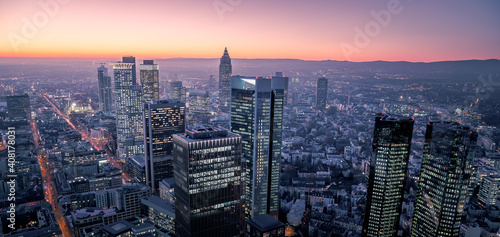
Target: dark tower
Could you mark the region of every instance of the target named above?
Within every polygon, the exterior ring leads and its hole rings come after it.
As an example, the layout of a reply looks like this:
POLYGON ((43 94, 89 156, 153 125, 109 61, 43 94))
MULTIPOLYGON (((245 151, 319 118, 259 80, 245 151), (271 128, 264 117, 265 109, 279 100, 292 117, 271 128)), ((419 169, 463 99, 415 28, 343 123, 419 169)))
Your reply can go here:
POLYGON ((371 237, 371 236, 384 237, 395 237, 397 233, 402 206, 402 201, 404 194, 411 143, 414 122, 413 118, 395 116, 391 116, 384 114, 378 114, 375 119, 375 123, 372 150, 366 206, 363 227, 362 236, 371 237))
POLYGON ((417 198, 415 205, 415 213, 412 225, 411 237, 420 237, 459 236, 462 213, 465 203, 472 171, 472 164, 476 148, 476 143, 478 135, 468 127, 462 126, 458 123, 452 122, 440 122, 428 122, 426 133, 421 170, 421 175, 419 179, 417 198))

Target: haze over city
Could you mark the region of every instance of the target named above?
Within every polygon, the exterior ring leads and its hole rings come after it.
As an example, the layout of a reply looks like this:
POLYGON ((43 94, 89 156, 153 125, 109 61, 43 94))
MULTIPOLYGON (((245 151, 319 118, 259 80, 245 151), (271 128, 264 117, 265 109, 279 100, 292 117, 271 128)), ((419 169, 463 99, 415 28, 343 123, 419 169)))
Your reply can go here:
POLYGON ((178 1, 88 0, 0 0, 0 180, 0 236, 13 237, 289 237, 500 237, 500 30, 500 0, 477 1, 383 0, 379 1, 301 0, 190 0, 178 1))

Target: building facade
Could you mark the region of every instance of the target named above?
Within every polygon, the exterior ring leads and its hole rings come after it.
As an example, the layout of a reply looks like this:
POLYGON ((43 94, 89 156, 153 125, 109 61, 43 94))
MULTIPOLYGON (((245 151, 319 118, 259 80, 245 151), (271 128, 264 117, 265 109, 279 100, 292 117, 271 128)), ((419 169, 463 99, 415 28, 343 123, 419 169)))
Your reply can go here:
POLYGON ((476 149, 477 133, 471 130, 467 127, 454 122, 443 122, 429 122, 427 126, 421 170, 421 174, 418 187, 417 200, 415 206, 415 213, 412 226, 411 236, 415 237, 450 236, 458 236, 460 230, 462 214, 469 188, 472 170, 472 164, 476 149))
POLYGON ((490 175, 492 176, 484 177, 480 186, 479 194, 478 198, 479 202, 485 205, 495 205, 498 198, 500 198, 500 176, 498 175, 490 175))
POLYGON ((181 133, 185 131, 185 103, 178 101, 156 100, 144 104, 143 112, 144 124, 144 154, 145 166, 146 182, 151 188, 154 193, 158 188, 158 183, 162 180, 168 178, 173 177, 173 162, 172 154, 173 144, 172 135, 176 133, 181 133))
POLYGON ((232 72, 232 68, 231 59, 228 53, 227 48, 225 48, 223 55, 220 59, 219 70, 219 107, 222 112, 230 112, 230 104, 231 84, 231 79, 230 79, 232 72))
POLYGON ((323 77, 324 78, 319 78, 317 79, 316 98, 316 108, 319 110, 323 110, 326 108, 328 89, 328 81, 327 79, 323 77))
POLYGON ((111 82, 111 78, 108 74, 108 69, 102 65, 98 68, 98 73, 99 105, 99 110, 104 112, 108 112, 112 110, 112 93, 111 82))
POLYGON ((246 217, 251 218, 259 215, 268 214, 276 218, 278 217, 279 207, 279 184, 282 135, 283 106, 285 83, 284 78, 264 78, 233 76, 231 79, 231 131, 241 136, 243 143, 243 162, 245 170, 246 182, 245 193, 246 191, 246 217))
POLYGON ((407 176, 408 162, 410 152, 414 121, 412 118, 397 116, 392 116, 385 114, 376 114, 375 123, 369 177, 366 205, 363 225, 362 236, 375 236, 380 237, 384 236, 391 237, 396 236, 399 227, 399 223, 407 176))
POLYGON ((143 145, 138 141, 142 141, 143 137, 142 102, 143 104, 142 91, 141 86, 137 85, 134 79, 133 72, 136 64, 130 63, 120 63, 113 63, 116 107, 117 147, 119 159, 124 161, 133 154, 142 153, 143 145))
POLYGON ((23 95, 13 96, 8 96, 6 97, 8 116, 10 120, 27 120, 31 118, 30 100, 29 96, 27 94, 23 95))
POLYGON ((177 100, 186 103, 186 88, 182 86, 182 81, 174 81, 170 83, 170 94, 169 98, 172 100, 177 100))
POLYGON ((175 229, 177 236, 242 236, 244 227, 244 176, 242 171, 241 152, 241 137, 224 129, 206 128, 208 129, 189 130, 182 134, 173 134, 174 145, 175 203, 176 217, 175 229))
POLYGON ((145 102, 148 102, 159 99, 159 68, 157 64, 154 64, 154 60, 143 60, 143 64, 140 65, 140 82, 142 86, 143 92, 143 98, 145 102))

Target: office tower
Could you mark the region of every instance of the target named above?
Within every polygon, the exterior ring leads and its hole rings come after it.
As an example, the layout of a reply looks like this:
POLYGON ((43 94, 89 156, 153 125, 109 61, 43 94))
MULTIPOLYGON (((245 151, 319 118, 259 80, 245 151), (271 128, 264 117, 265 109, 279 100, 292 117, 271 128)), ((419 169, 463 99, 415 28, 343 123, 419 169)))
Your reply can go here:
POLYGON ((402 117, 398 116, 391 116, 384 114, 377 114, 375 120, 374 132, 372 148, 372 153, 370 165, 369 180, 362 236, 396 236, 398 228, 402 206, 402 200, 404 195, 410 149, 414 122, 413 118, 402 117))
POLYGON ((458 236, 460 230, 462 214, 466 199, 471 171, 472 163, 475 153, 477 137, 477 133, 471 130, 467 127, 454 122, 439 122, 428 122, 425 138, 423 155, 417 195, 417 199, 415 205, 415 212, 412 225, 411 236, 431 237, 444 236, 458 236))
POLYGON ((212 91, 217 90, 217 83, 215 75, 210 75, 209 84, 209 89, 212 91))
POLYGON ((316 95, 316 108, 319 110, 324 110, 326 107, 327 98, 328 86, 328 81, 327 79, 323 77, 324 78, 318 78, 317 82, 316 95))
POLYGON ((122 62, 125 63, 129 63, 133 64, 132 67, 132 77, 133 85, 135 85, 137 83, 136 76, 137 75, 136 72, 135 57, 131 56, 126 56, 122 57, 122 62))
POLYGON ((498 175, 490 175, 492 176, 484 177, 480 186, 480 188, 478 198, 479 202, 483 204, 484 205, 495 205, 498 198, 500 198, 500 176, 498 175))
POLYGON ((173 154, 174 158, 175 202, 175 215, 176 219, 175 228, 177 236, 242 236, 244 225, 244 177, 241 159, 242 151, 242 140, 239 135, 229 132, 225 129, 207 128, 206 129, 188 130, 182 134, 173 134, 174 147, 173 154))
POLYGON ((27 120, 31 118, 30 101, 29 97, 26 93, 25 95, 10 96, 6 96, 6 97, 8 116, 10 120, 27 120))
POLYGON ((284 90, 284 94, 283 105, 286 105, 288 102, 288 92, 289 78, 287 77, 283 77, 283 73, 281 72, 277 72, 276 71, 275 76, 271 77, 274 79, 275 78, 282 78, 283 82, 285 86, 284 90))
POLYGON ((156 192, 160 181, 167 178, 173 177, 173 171, 172 150, 173 146, 172 135, 176 133, 182 133, 185 129, 185 104, 178 101, 157 100, 150 103, 144 103, 144 154, 146 178, 146 182, 151 188, 153 192, 156 192))
POLYGON ((177 100, 185 103, 186 101, 186 88, 182 86, 182 81, 175 81, 170 83, 171 90, 170 93, 170 99, 173 100, 177 100))
POLYGON ((208 122, 210 110, 210 100, 209 95, 207 91, 190 91, 189 94, 189 111, 190 121, 195 121, 208 122))
POLYGON ((159 68, 157 64, 154 64, 154 60, 143 60, 143 64, 140 65, 140 80, 143 90, 143 97, 145 102, 149 102, 153 100, 159 100, 159 68))
POLYGON ((108 74, 108 69, 102 65, 98 68, 98 75, 99 97, 99 110, 104 112, 108 112, 112 110, 112 95, 111 82, 111 78, 108 74))
POLYGON ((141 145, 143 138, 142 102, 143 104, 142 91, 141 86, 134 84, 133 71, 134 64, 118 62, 113 64, 116 107, 117 140, 118 156, 120 160, 124 161, 133 154, 142 153, 143 146, 141 145))
POLYGON ((246 217, 250 218, 264 214, 268 214, 276 218, 278 217, 279 205, 279 180, 280 172, 279 163, 281 156, 283 105, 285 82, 284 78, 264 78, 233 76, 231 79, 231 131, 237 134, 241 135, 243 143, 243 160, 246 178, 246 217))
POLYGON ((220 58, 219 73, 219 107, 222 112, 230 112, 230 101, 231 87, 231 83, 230 79, 232 72, 231 58, 230 58, 226 47, 223 54, 224 55, 220 58))

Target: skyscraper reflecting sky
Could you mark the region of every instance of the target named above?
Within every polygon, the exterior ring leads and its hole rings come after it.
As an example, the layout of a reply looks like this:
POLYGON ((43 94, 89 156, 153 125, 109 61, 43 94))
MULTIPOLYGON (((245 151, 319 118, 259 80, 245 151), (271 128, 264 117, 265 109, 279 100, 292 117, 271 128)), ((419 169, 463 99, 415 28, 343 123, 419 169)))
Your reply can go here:
POLYGON ((410 153, 411 142, 414 122, 413 118, 397 116, 392 116, 385 114, 378 114, 375 118, 375 123, 371 157, 367 198, 363 225, 362 236, 394 237, 397 233, 401 213, 403 196, 405 191, 404 186, 407 176, 408 161, 410 153))
POLYGON ((477 133, 473 131, 468 127, 454 122, 429 122, 427 126, 421 170, 421 174, 419 181, 417 200, 415 206, 415 213, 412 226, 411 236, 416 237, 458 236, 460 229, 462 214, 466 199, 472 172, 472 164, 476 149, 477 133))
POLYGON ((277 219, 279 208, 279 181, 280 171, 279 164, 281 156, 283 105, 285 82, 284 78, 264 78, 233 76, 231 79, 231 131, 242 136, 243 148, 243 162, 246 174, 246 216, 249 218, 264 214, 270 214, 277 219))

